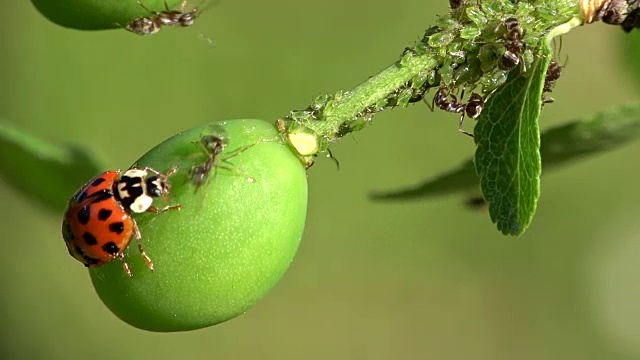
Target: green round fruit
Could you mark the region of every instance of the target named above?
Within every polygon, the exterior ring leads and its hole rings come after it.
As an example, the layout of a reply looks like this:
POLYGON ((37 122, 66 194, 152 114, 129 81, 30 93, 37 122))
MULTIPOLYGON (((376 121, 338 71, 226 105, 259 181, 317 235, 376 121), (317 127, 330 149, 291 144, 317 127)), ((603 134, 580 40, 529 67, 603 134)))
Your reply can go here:
MULTIPOLYGON (((114 0, 110 1, 100 0, 31 0, 34 5, 46 18, 55 23, 65 27, 84 30, 99 30, 123 27, 135 18, 153 16, 138 3, 137 0, 114 0)), ((141 3, 150 10, 159 12, 165 10, 165 0, 140 0, 141 3)), ((166 3, 170 9, 180 9, 181 0, 166 0, 166 3)))
POLYGON ((134 276, 128 277, 117 260, 98 268, 90 268, 90 275, 98 295, 110 310, 122 320, 138 328, 162 332, 193 330, 221 323, 245 312, 266 295, 282 276, 294 257, 302 235, 306 216, 307 198, 306 172, 298 158, 285 143, 274 125, 260 120, 232 120, 210 124, 180 133, 151 150, 135 164, 138 168, 147 166, 164 173, 175 164, 179 170, 169 178, 171 188, 167 200, 157 199, 153 204, 159 208, 169 204, 181 204, 184 208, 160 214, 134 214, 141 232, 144 250, 153 262, 155 271, 149 271, 140 255, 134 238, 128 248, 125 258, 134 276), (205 165, 209 156, 200 139, 208 134, 223 138, 227 145, 217 157, 208 180, 199 187, 194 186, 191 167, 205 165))

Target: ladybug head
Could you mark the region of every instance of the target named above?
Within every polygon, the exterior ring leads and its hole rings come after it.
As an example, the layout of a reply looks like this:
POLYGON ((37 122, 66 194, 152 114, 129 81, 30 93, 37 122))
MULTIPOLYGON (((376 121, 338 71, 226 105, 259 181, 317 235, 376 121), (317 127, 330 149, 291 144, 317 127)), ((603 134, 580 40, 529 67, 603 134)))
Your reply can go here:
POLYGON ((150 176, 145 179, 146 185, 146 191, 148 196, 155 197, 160 197, 168 193, 170 188, 170 184, 164 179, 157 176, 150 176))

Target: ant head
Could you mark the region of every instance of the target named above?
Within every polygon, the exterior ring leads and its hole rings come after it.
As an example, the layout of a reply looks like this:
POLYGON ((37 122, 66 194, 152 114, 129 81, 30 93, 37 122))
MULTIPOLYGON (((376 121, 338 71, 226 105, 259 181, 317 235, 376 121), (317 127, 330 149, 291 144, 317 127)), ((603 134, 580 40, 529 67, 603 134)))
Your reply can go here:
POLYGON ((512 32, 513 30, 517 30, 519 26, 519 22, 517 18, 513 17, 510 17, 506 19, 505 18, 504 22, 507 32, 512 32))
POLYGON ((224 149, 225 144, 223 140, 219 137, 215 135, 206 135, 201 138, 201 142, 204 147, 206 151, 213 155, 217 155, 221 153, 224 149))
POLYGON ((190 12, 184 14, 178 18, 178 22, 180 26, 185 27, 191 26, 195 23, 197 9, 195 9, 190 12))

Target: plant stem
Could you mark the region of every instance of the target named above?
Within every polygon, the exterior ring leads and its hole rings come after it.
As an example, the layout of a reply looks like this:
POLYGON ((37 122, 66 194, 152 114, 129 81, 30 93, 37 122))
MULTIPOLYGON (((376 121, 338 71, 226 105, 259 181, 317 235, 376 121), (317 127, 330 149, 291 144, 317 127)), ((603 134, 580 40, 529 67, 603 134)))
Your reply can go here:
POLYGON ((399 60, 350 91, 341 91, 316 97, 310 106, 303 110, 291 111, 288 116, 277 120, 276 125, 306 165, 310 165, 317 154, 328 151, 329 144, 349 133, 360 130, 371 123, 374 114, 384 110, 421 101, 430 88, 439 88, 440 99, 439 108, 460 114, 465 110, 464 99, 455 96, 466 89, 483 88, 476 96, 486 101, 493 92, 504 84, 508 74, 515 66, 508 68, 504 63, 514 62, 514 56, 527 67, 531 65, 543 40, 551 31, 553 35, 560 35, 580 24, 581 19, 577 18, 565 25, 560 25, 580 14, 576 0, 479 0, 460 1, 449 13, 441 16, 414 47, 405 49, 399 60), (502 59, 510 53, 510 58, 502 59), (505 22, 511 18, 510 25, 505 22))
POLYGON ((428 54, 417 56, 412 56, 409 60, 404 62, 398 61, 372 77, 335 102, 334 106, 326 109, 324 113, 325 119, 317 125, 315 123, 312 128, 317 129, 321 133, 336 133, 343 122, 354 117, 369 107, 373 106, 393 92, 416 77, 422 72, 432 70, 437 64, 435 57, 428 54))

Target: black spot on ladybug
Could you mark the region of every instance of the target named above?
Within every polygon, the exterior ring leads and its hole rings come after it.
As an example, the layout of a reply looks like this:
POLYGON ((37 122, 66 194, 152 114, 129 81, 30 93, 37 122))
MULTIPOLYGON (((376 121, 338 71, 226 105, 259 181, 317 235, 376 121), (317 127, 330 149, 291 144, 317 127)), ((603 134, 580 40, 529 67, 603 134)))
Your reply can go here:
POLYGON ((78 212, 77 215, 77 219, 81 224, 86 225, 89 223, 90 219, 91 211, 90 206, 86 205, 87 206, 83 206, 78 212))
POLYGON ((104 189, 92 194, 92 203, 98 203, 109 199, 113 196, 110 190, 104 189))
POLYGON ((84 256, 84 252, 82 248, 76 245, 74 248, 75 252, 80 255, 83 256, 84 256))
POLYGON ((92 234, 88 232, 84 232, 83 236, 83 240, 84 240, 86 244, 92 246, 97 244, 97 239, 92 234))
POLYGON ((83 255, 82 258, 83 258, 85 267, 89 267, 89 266, 98 264, 99 262, 99 260, 93 258, 85 255, 83 255))
POLYGON ((101 177, 97 178, 91 183, 91 186, 97 186, 101 184, 105 181, 105 179, 101 177))
POLYGON ((77 203, 79 203, 83 201, 87 196, 87 195, 86 191, 80 191, 74 196, 73 201, 77 203))
POLYGON ((112 212, 111 210, 107 209, 101 209, 98 213, 98 220, 103 221, 105 221, 111 216, 112 212))
POLYGON ((112 255, 116 255, 119 251, 120 250, 116 244, 112 241, 106 243, 102 246, 102 250, 112 255))
POLYGON ((117 222, 109 224, 109 230, 117 234, 121 234, 124 230, 124 226, 123 222, 117 222))
POLYGON ((65 241, 65 242, 69 243, 73 241, 75 238, 75 236, 71 228, 69 223, 65 220, 63 224, 63 237, 65 241))

